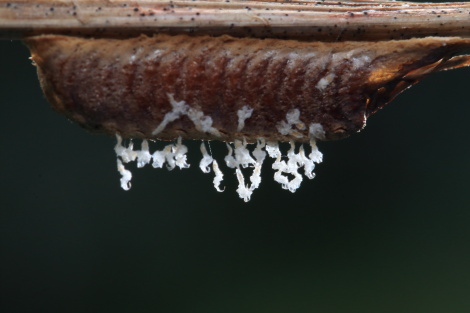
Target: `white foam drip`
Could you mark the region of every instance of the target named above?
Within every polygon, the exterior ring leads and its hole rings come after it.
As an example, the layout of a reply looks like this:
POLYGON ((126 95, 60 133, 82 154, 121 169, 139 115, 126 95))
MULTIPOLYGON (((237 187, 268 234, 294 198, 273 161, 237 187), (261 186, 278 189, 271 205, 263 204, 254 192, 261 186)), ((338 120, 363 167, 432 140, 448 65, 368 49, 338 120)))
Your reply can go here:
POLYGON ((116 155, 121 158, 124 163, 127 163, 135 160, 137 156, 137 154, 133 149, 133 143, 131 140, 128 147, 124 147, 122 144, 122 140, 121 136, 117 135, 116 134, 117 139, 117 143, 114 149, 115 149, 116 155))
POLYGON ((213 170, 215 174, 215 176, 213 180, 213 183, 215 188, 218 192, 222 192, 225 190, 221 189, 220 188, 220 183, 222 182, 223 178, 223 174, 219 168, 218 164, 216 160, 213 160, 212 166, 213 164, 213 170))
POLYGON ((211 155, 208 153, 204 142, 202 142, 200 148, 201 152, 203 156, 200 162, 199 166, 203 173, 210 173, 210 166, 212 163, 212 168, 214 172, 215 176, 213 182, 215 189, 219 192, 223 192, 223 189, 220 188, 220 183, 222 182, 223 178, 223 174, 219 168, 217 161, 213 159, 211 155))
POLYGON ((172 151, 174 154, 175 165, 181 169, 184 168, 189 168, 190 165, 186 163, 187 159, 186 152, 187 154, 188 150, 186 146, 182 144, 182 140, 181 137, 179 137, 176 145, 173 146, 173 150, 172 151))
POLYGON ((121 187, 125 190, 129 190, 131 185, 130 182, 132 177, 131 172, 124 167, 124 163, 129 163, 135 161, 137 162, 137 167, 141 168, 153 161, 152 166, 155 168, 162 168, 165 163, 167 163, 167 168, 171 170, 178 166, 181 169, 190 167, 186 162, 187 158, 186 154, 188 150, 186 146, 182 144, 181 136, 179 137, 176 143, 165 146, 162 151, 157 150, 151 155, 149 151, 149 145, 147 140, 143 140, 141 146, 141 150, 134 150, 134 146, 131 140, 126 148, 122 143, 122 137, 116 133, 117 143, 114 149, 116 153, 118 166, 118 170, 122 177, 121 180, 121 187))
POLYGON ((121 160, 118 157, 117 162, 117 167, 118 171, 121 175, 120 184, 121 182, 121 188, 125 190, 129 190, 131 188, 131 184, 130 182, 132 178, 132 173, 124 167, 124 166, 121 160))
POLYGON ((322 159, 322 155, 317 148, 314 140, 312 139, 310 143, 312 151, 307 158, 303 145, 300 145, 299 152, 295 153, 295 143, 291 141, 290 144, 290 148, 287 154, 287 160, 282 160, 282 155, 277 142, 267 142, 266 149, 270 157, 275 159, 272 167, 276 171, 274 175, 274 180, 282 185, 283 188, 288 190, 294 193, 299 188, 303 178, 299 171, 299 169, 303 168, 305 176, 312 180, 315 176, 313 172, 316 163, 320 163, 322 159), (293 175, 293 179, 289 179, 289 175, 293 175))
POLYGON ((233 144, 227 144, 228 153, 225 158, 226 164, 229 168, 234 168, 239 185, 237 191, 240 197, 245 201, 249 201, 254 190, 259 187, 261 180, 261 170, 262 164, 267 153, 262 150, 265 146, 265 142, 264 139, 259 139, 257 143, 252 156, 249 151, 245 140, 235 140, 233 144), (249 167, 254 168, 250 179, 251 184, 249 185, 245 183, 245 178, 240 168, 246 168, 249 167))
MULTIPOLYGON (((224 159, 227 167, 234 169, 238 183, 237 194, 245 201, 249 201, 255 189, 259 188, 261 181, 261 172, 263 163, 267 156, 274 159, 272 167, 275 171, 274 180, 282 185, 284 189, 294 192, 300 187, 304 175, 310 179, 315 178, 314 169, 316 163, 322 162, 322 154, 317 148, 314 134, 323 135, 321 125, 311 124, 309 130, 311 136, 310 145, 310 152, 307 156, 304 143, 297 146, 292 140, 286 155, 281 152, 278 142, 265 142, 264 138, 259 138, 254 148, 244 140, 236 140, 232 143, 227 143, 228 152, 224 159), (245 169, 249 168, 252 172, 247 183, 245 169)), ((151 154, 149 150, 149 142, 143 139, 140 150, 135 150, 132 140, 127 146, 123 145, 122 138, 116 134, 117 142, 115 149, 117 157, 118 170, 121 175, 121 187, 125 190, 130 190, 132 173, 124 167, 125 163, 136 161, 139 168, 149 164, 156 168, 161 168, 165 165, 170 170, 176 167, 181 169, 189 167, 186 154, 188 150, 179 137, 176 143, 166 145, 162 150, 158 150, 151 154)), ((202 156, 199 166, 203 173, 211 173, 211 167, 214 174, 213 184, 216 190, 222 192, 220 185, 223 180, 223 174, 216 160, 208 153, 205 143, 202 142, 200 148, 202 156)))
POLYGON ((144 167, 147 164, 149 164, 152 158, 152 156, 149 151, 149 144, 147 140, 143 140, 142 142, 141 149, 142 150, 136 151, 137 157, 137 167, 140 168, 144 167))
POLYGON ((203 173, 209 173, 210 171, 210 166, 214 160, 209 154, 205 146, 204 142, 201 142, 201 144, 200 149, 203 156, 200 162, 199 166, 203 173))

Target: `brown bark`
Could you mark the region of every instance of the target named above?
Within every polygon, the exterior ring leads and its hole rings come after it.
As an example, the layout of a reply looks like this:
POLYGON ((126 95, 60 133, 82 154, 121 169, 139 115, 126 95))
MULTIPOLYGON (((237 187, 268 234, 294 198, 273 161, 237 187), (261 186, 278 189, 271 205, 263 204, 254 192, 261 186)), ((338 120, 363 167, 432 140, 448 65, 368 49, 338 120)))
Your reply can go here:
POLYGON ((36 64, 42 87, 53 107, 88 129, 112 134, 118 133, 125 137, 173 139, 179 136, 190 139, 215 139, 227 141, 245 138, 250 142, 261 136, 268 140, 295 141, 309 141, 309 125, 321 124, 325 132, 324 140, 342 138, 363 128, 368 116, 387 103, 400 92, 434 71, 466 65, 470 62, 470 55, 448 60, 455 54, 470 47, 470 39, 454 38, 433 38, 372 42, 304 42, 292 40, 197 36, 171 36, 159 34, 152 37, 142 36, 129 39, 86 39, 53 35, 32 37, 26 40, 36 64), (170 121, 159 132, 155 131, 175 109, 170 102, 171 96, 178 102, 183 100, 187 112, 170 121), (287 113, 299 110, 302 125, 290 124, 292 132, 283 135, 282 122, 288 122, 287 113), (198 122, 211 117, 211 125, 218 133, 200 129, 188 110, 201 113, 198 122), (254 111, 246 120, 243 129, 239 130, 238 113, 246 105, 254 111))

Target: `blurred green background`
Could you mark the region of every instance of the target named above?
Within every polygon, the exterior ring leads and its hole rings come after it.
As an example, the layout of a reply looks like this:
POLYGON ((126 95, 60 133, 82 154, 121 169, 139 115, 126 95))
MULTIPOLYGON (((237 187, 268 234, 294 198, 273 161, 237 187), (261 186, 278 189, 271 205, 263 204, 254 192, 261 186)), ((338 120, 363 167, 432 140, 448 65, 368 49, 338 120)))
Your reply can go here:
MULTIPOLYGON (((212 175, 202 174, 197 165, 200 155, 197 143, 190 143, 190 170, 133 169, 133 188, 128 192, 121 190, 113 148, 114 138, 90 134, 50 109, 42 94, 26 48, 20 42, 0 41, 0 150, 0 312, 257 312, 470 312, 470 306, 470 125, 469 68, 437 74, 402 94, 390 105, 370 119, 365 130, 347 140, 320 143, 319 148, 324 154, 324 162, 317 167, 315 180, 306 181, 294 195, 272 181, 273 171, 264 167, 263 182, 248 204, 237 197, 235 176, 225 170, 225 192, 217 193, 212 186, 212 175)), ((220 163, 226 147, 213 143, 212 148, 220 163)))

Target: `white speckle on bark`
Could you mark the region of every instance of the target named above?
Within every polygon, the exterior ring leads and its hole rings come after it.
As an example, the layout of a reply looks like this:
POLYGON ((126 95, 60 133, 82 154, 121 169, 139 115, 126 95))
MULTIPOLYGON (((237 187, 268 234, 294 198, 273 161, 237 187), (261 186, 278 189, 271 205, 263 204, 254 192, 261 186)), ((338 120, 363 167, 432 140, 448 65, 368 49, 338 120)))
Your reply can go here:
POLYGON ((237 111, 238 120, 238 124, 237 131, 239 131, 239 132, 244 128, 245 124, 245 120, 251 117, 252 113, 253 113, 253 109, 248 106, 243 106, 243 108, 237 111))
POLYGON ((331 73, 321 78, 318 82, 315 87, 321 91, 324 91, 333 80, 335 78, 335 74, 331 73))
POLYGON ((300 111, 297 109, 291 109, 286 115, 286 121, 282 121, 277 124, 277 128, 280 133, 285 136, 289 135, 293 136, 297 138, 301 138, 305 136, 301 133, 298 131, 304 130, 306 129, 305 125, 300 119, 300 111))

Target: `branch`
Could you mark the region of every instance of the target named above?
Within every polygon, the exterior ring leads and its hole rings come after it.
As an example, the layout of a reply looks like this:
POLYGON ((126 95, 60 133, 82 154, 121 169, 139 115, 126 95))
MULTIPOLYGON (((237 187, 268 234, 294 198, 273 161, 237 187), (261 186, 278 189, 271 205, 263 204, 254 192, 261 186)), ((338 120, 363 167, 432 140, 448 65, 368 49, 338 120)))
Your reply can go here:
POLYGON ((385 1, 340 2, 292 1, 255 1, 227 0, 166 1, 144 0, 133 1, 109 0, 26 0, 20 1, 0 0, 0 39, 21 39, 27 36, 42 34, 62 34, 80 36, 105 37, 132 37, 142 33, 152 34, 158 32, 173 34, 188 33, 217 35, 228 34, 233 36, 268 37, 331 41, 350 40, 382 40, 432 36, 453 36, 470 37, 470 3, 420 3, 385 1))

